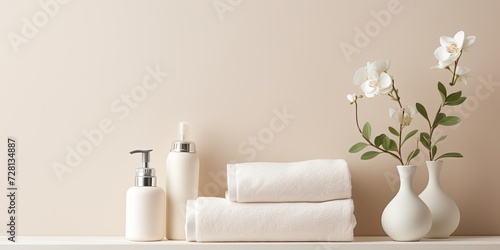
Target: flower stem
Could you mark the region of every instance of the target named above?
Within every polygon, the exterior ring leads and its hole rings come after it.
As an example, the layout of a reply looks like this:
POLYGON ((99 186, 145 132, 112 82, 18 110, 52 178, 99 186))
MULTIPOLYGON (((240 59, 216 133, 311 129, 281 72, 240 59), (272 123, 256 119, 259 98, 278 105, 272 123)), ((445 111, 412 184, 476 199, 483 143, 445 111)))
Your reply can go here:
MULTIPOLYGON (((394 94, 393 98, 398 104, 401 109, 403 109, 402 116, 402 120, 404 119, 405 111, 403 108, 399 94, 399 90, 395 88, 395 82, 394 80, 392 81, 393 85, 393 90, 394 94)), ((401 164, 403 164, 402 157, 402 152, 401 154, 402 148, 402 140, 403 124, 400 124, 399 128, 398 147, 398 155, 399 155, 398 159, 400 160, 401 164)))
MULTIPOLYGON (((356 125, 360 134, 361 134, 364 140, 371 146, 375 148, 383 153, 386 153, 397 159, 401 164, 402 165, 404 165, 401 155, 400 151, 399 154, 399 156, 389 151, 382 148, 378 147, 372 142, 371 143, 370 139, 365 137, 359 123, 358 114, 358 105, 357 101, 354 102, 355 108, 355 117, 356 125)), ((401 140, 401 135, 400 138, 401 140)))
MULTIPOLYGON (((432 149, 435 145, 432 144, 432 140, 433 134, 435 130, 438 126, 440 124, 434 124, 443 107, 445 106, 445 100, 442 100, 442 101, 437 111, 433 121, 432 120, 432 124, 429 120, 429 161, 433 161, 435 157, 432 152, 432 149)), ((454 86, 456 83, 457 78, 456 77, 456 72, 458 65, 460 59, 462 55, 461 51, 460 54, 454 64, 454 68, 453 71, 450 70, 452 73, 452 79, 450 83, 450 86, 454 86)))
POLYGON ((358 130, 366 141, 366 138, 364 136, 359 124, 358 113, 358 106, 357 101, 354 102, 355 106, 355 119, 358 130))
POLYGON ((433 134, 438 125, 439 124, 434 124, 443 107, 444 107, 444 102, 442 102, 437 111, 433 121, 432 124, 429 121, 429 127, 430 131, 429 132, 429 160, 432 161, 434 160, 435 155, 432 154, 432 149, 434 145, 432 145, 432 140, 433 134))
POLYGON ((450 82, 450 86, 454 86, 455 85, 458 78, 456 78, 456 72, 458 64, 459 61, 462 55, 462 51, 461 50, 460 54, 454 64, 454 68, 452 76, 452 81, 450 82))

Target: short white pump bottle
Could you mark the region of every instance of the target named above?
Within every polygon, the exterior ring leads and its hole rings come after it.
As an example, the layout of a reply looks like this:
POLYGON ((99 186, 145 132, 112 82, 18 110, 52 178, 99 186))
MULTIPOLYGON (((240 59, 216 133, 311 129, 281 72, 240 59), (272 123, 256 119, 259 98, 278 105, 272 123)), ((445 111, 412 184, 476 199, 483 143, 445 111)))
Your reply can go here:
POLYGON ((178 130, 179 140, 173 142, 171 150, 167 157, 166 164, 166 192, 167 216, 166 221, 167 225, 166 230, 166 237, 170 240, 185 240, 186 204, 188 200, 196 199, 198 195, 199 165, 199 159, 196 153, 195 143, 189 140, 189 123, 184 122, 180 122, 178 130))
POLYGON ((155 169, 148 166, 149 162, 149 153, 153 150, 136 150, 129 153, 142 153, 142 167, 136 169, 135 186, 129 188, 126 195, 126 225, 125 236, 128 240, 135 241, 159 241, 164 239, 165 225, 165 193, 162 188, 156 186, 156 182, 155 169))

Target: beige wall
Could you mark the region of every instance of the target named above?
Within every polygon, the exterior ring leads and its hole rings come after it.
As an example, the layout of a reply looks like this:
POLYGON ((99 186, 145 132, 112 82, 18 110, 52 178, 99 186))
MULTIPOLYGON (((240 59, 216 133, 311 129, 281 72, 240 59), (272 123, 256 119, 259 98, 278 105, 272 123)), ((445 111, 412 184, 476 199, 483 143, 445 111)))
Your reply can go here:
MULTIPOLYGON (((456 235, 500 235, 500 195, 498 141, 500 74, 498 70, 499 44, 500 1, 489 0, 471 1, 411 1, 407 0, 347 1, 264 0, 88 1, 74 0, 50 6, 48 16, 39 4, 50 0, 21 1, 1 0, 0 5, 0 91, 1 138, 18 137, 19 187, 19 235, 124 235, 125 192, 133 183, 134 169, 139 163, 139 157, 127 154, 133 149, 152 148, 152 161, 163 186, 164 162, 171 143, 176 137, 177 121, 190 120, 202 164, 200 191, 205 196, 222 196, 225 188, 224 179, 225 163, 237 161, 295 161, 317 158, 346 158, 351 168, 358 226, 354 232, 358 235, 381 235, 380 216, 384 207, 395 194, 398 186, 394 160, 384 155, 367 162, 346 151, 360 139, 354 126, 353 107, 348 104, 345 94, 361 91, 351 83, 354 72, 368 61, 386 59, 392 61, 391 72, 406 103, 425 102, 432 111, 438 105, 437 81, 448 81, 448 73, 429 70, 437 62, 432 53, 439 45, 439 35, 451 35, 460 30, 477 37, 476 45, 463 57, 463 63, 472 69, 468 86, 458 86, 470 97, 459 114, 464 120, 460 127, 448 129, 449 137, 443 149, 461 151, 466 158, 446 160, 442 178, 443 186, 461 207, 462 219, 456 235), (357 28, 362 30, 371 25, 373 31, 364 44, 354 44, 357 28), (66 161, 69 150, 79 149, 85 155, 68 165, 66 161), (342 42, 356 47, 356 52, 346 57, 340 49, 342 42), (59 163, 71 169, 58 179, 53 167, 59 163), (103 138, 94 137, 94 144, 90 144, 83 131, 95 133, 98 128, 103 138), (371 13, 392 13, 381 25, 371 13), (276 116, 283 124, 274 132, 268 129, 276 116), (256 141, 262 146, 252 147, 247 140, 260 134, 264 137, 256 141), (23 18, 36 19, 36 30, 27 27, 23 18), (16 35, 17 44, 8 40, 16 35)), ((375 131, 383 132, 390 121, 387 111, 391 104, 387 99, 364 100, 361 107, 362 119, 372 121, 375 131)), ((428 176, 422 158, 417 158, 419 167, 415 181, 415 190, 421 192, 428 176)), ((0 200, 0 224, 5 225, 7 217, 5 195, 0 200)), ((6 171, 2 166, 0 173, 0 187, 6 187, 6 171)), ((419 116, 414 125, 425 125, 419 116)), ((0 147, 2 152, 7 151, 5 141, 0 147)), ((2 153, 1 162, 7 161, 2 153)))

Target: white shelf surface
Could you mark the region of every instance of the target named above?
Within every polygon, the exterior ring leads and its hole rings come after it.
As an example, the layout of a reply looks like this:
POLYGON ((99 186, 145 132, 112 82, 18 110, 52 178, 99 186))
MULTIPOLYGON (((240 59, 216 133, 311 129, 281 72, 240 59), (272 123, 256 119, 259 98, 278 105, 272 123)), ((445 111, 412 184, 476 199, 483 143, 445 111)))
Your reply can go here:
POLYGON ((500 250, 500 236, 456 236, 445 239, 426 239, 416 242, 396 242, 391 240, 387 237, 377 236, 363 236, 355 237, 355 242, 237 242, 203 243, 179 241, 133 242, 129 241, 122 237, 90 237, 82 236, 78 237, 68 236, 23 236, 17 237, 17 242, 13 243, 7 240, 6 236, 0 237, 0 250, 22 250, 26 249, 35 250, 55 250, 59 249, 72 250, 81 250, 85 249, 102 250, 128 249, 133 250, 154 250, 158 249, 179 250, 266 250, 329 250, 389 250, 393 249, 416 250, 429 250, 433 249, 440 250, 500 250))

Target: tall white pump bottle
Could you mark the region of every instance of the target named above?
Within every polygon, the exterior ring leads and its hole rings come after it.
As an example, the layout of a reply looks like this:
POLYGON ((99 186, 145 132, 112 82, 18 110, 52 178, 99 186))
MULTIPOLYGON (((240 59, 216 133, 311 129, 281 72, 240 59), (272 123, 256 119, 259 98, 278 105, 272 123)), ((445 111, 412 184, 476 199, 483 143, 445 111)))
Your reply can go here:
POLYGON ((167 157, 166 164, 166 204, 167 208, 166 215, 167 215, 166 222, 166 238, 170 240, 185 240, 186 204, 188 200, 196 199, 198 195, 199 167, 199 159, 196 153, 195 143, 189 140, 189 123, 180 121, 178 130, 179 140, 173 142, 171 150, 167 157))

